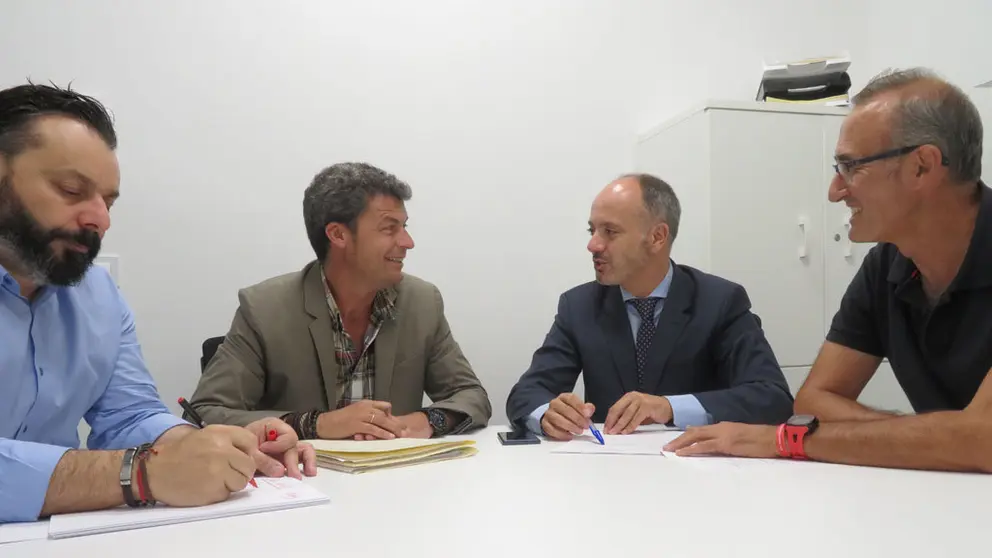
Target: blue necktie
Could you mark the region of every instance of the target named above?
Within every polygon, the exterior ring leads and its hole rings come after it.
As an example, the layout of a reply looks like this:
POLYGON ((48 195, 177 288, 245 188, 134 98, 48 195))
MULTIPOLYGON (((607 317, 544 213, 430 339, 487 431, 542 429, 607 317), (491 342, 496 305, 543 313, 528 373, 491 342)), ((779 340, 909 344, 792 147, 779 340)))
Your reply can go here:
POLYGON ((641 319, 636 338, 635 345, 636 360, 638 383, 638 391, 643 390, 643 372, 651 343, 656 329, 655 320, 655 309, 659 298, 656 297, 632 299, 629 301, 637 311, 641 319))

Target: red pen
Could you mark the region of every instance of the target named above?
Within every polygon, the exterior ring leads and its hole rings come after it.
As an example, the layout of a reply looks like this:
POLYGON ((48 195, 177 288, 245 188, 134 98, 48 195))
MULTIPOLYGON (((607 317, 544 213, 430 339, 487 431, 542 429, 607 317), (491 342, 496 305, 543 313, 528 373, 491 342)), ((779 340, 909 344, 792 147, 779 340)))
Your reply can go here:
MULTIPOLYGON (((277 432, 273 429, 267 429, 267 436, 266 441, 275 441, 277 438, 277 432)), ((253 477, 249 482, 253 487, 257 488, 257 484, 253 477)))

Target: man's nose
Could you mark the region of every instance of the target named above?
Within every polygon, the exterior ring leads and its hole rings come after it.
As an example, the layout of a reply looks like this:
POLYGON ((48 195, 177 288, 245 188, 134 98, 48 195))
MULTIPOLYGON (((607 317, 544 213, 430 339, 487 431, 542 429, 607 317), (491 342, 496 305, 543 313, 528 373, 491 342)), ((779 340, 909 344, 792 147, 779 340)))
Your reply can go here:
POLYGON ((592 253, 595 254, 602 251, 603 247, 602 242, 597 235, 593 235, 587 244, 587 250, 592 253))
POLYGON ((412 235, 405 229, 403 229, 401 238, 400 239, 399 246, 407 250, 413 249, 415 245, 412 235))
POLYGON ((846 198, 849 194, 848 185, 840 175, 836 173, 830 184, 828 191, 828 200, 834 203, 839 202, 846 198))
POLYGON ((86 202, 81 211, 78 222, 81 228, 94 231, 102 236, 109 228, 111 223, 110 220, 109 209, 105 201, 100 196, 94 196, 94 198, 86 202))

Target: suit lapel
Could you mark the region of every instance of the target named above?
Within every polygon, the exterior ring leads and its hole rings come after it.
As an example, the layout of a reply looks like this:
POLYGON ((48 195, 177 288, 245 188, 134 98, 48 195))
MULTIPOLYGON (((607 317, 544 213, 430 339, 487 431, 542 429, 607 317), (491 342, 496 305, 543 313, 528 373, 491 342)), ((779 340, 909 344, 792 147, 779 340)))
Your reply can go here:
POLYGON ((637 386, 637 379, 634 340, 624 301, 618 287, 604 287, 602 291, 602 315, 603 325, 602 330, 611 353, 624 392, 633 391, 637 386))
POLYGON ((324 287, 322 283, 319 264, 321 263, 317 262, 309 269, 304 278, 304 307, 308 314, 314 318, 309 327, 318 358, 322 382, 324 388, 327 405, 329 410, 335 409, 340 395, 338 391, 338 380, 340 373, 340 366, 335 355, 335 347, 330 315, 324 287))
POLYGON ((387 319, 383 322, 370 350, 375 350, 375 356, 374 399, 382 401, 391 401, 390 393, 398 338, 398 331, 397 320, 395 316, 391 319, 387 319))
POLYGON ((695 288, 691 279, 676 267, 673 274, 671 286, 663 307, 655 333, 652 340, 644 370, 644 392, 651 394, 656 393, 666 365, 690 316, 689 312, 694 295, 695 288))

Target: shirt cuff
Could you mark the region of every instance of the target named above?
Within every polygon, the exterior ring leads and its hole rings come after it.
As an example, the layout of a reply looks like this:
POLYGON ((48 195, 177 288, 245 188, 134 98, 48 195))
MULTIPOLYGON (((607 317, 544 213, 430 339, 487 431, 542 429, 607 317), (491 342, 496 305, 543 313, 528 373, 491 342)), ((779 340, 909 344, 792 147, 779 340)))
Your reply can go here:
POLYGON ((0 484, 0 523, 13 522, 35 521, 39 518, 54 470, 63 456, 71 448, 24 441, 0 440, 0 455, 0 467, 4 472, 0 484))
POLYGON ((538 435, 544 436, 545 434, 541 426, 541 422, 544 415, 550 407, 550 403, 547 403, 533 410, 527 418, 526 416, 525 424, 528 430, 538 435))
POLYGON ((459 435, 465 432, 473 423, 472 417, 456 411, 446 411, 450 414, 456 417, 462 416, 464 418, 446 433, 442 435, 459 435))
POLYGON ((130 434, 127 441, 128 442, 124 448, 112 448, 115 449, 124 449, 130 447, 135 447, 145 443, 155 442, 160 437, 167 431, 177 426, 192 426, 190 423, 180 418, 168 413, 160 413, 151 416, 143 420, 130 434))
POLYGON ((673 414, 673 422, 677 428, 684 429, 689 426, 698 426, 709 425, 712 421, 712 417, 705 409, 696 397, 690 394, 682 395, 666 396, 672 408, 673 414))

